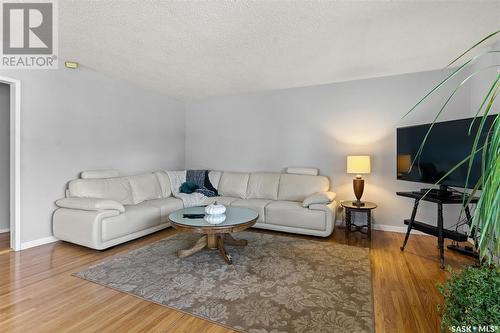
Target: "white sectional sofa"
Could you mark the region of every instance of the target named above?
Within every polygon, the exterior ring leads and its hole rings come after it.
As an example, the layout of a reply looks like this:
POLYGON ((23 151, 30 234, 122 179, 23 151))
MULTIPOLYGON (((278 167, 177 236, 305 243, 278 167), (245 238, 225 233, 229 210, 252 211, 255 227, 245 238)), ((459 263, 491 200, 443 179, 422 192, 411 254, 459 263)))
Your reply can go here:
MULTIPOLYGON (((166 173, 161 171, 119 178, 117 172, 108 170, 100 172, 92 171, 82 173, 81 178, 69 182, 65 197, 55 202, 58 207, 53 216, 53 233, 59 239, 100 250, 152 233, 170 226, 168 216, 171 212, 183 208, 183 201, 172 196, 169 179, 166 173)), ((218 190, 220 197, 207 198, 205 205, 215 201, 228 206, 246 207, 259 213, 259 218, 254 227, 265 229, 325 237, 333 232, 337 204, 334 193, 329 190, 330 184, 327 177, 321 176, 281 173, 245 173, 224 172, 209 178, 218 180, 218 184, 213 184, 218 190)))

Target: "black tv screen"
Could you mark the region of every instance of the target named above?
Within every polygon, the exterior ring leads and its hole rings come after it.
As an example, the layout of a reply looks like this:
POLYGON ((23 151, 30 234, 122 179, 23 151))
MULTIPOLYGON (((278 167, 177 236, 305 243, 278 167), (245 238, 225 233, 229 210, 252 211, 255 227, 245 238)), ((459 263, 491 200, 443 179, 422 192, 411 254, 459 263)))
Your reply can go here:
MULTIPOLYGON (((473 118, 462 119, 435 123, 427 139, 420 158, 413 161, 431 124, 397 128, 397 179, 425 183, 435 184, 450 170, 470 154, 477 131, 482 118, 478 117, 474 122, 470 135, 468 135, 469 128, 473 118)), ((479 179, 481 172, 481 152, 475 156, 467 187, 466 180, 468 167, 467 162, 445 178, 440 184, 448 186, 473 188, 479 179)), ((481 138, 478 147, 484 145, 487 134, 496 116, 492 115, 487 117, 481 134, 481 138)))

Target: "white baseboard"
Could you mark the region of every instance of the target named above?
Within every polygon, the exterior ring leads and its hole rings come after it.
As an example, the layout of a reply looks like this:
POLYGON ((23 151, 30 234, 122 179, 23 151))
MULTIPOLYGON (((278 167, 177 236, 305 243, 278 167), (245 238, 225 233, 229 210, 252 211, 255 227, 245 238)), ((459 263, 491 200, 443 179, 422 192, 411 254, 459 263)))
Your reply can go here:
MULTIPOLYGON (((23 250, 42 245, 54 242, 59 240, 53 236, 43 238, 39 239, 21 243, 21 250, 23 250)), ((402 233, 406 233, 407 227, 405 226, 397 226, 378 224, 373 224, 372 227, 375 230, 402 233)), ((412 230, 412 234, 426 235, 419 231, 412 230)))
POLYGON ((10 228, 6 228, 4 229, 0 229, 0 233, 5 233, 10 232, 10 228))
POLYGON ((53 236, 49 236, 44 238, 38 239, 32 241, 24 242, 21 245, 21 250, 23 250, 38 246, 54 242, 58 240, 58 239, 53 236))
MULTIPOLYGON (((402 233, 406 233, 407 229, 407 225, 398 226, 388 225, 373 223, 372 225, 372 229, 375 230, 391 232, 402 233)), ((410 234, 422 235, 426 235, 426 234, 416 230, 412 230, 410 234)), ((343 224, 343 221, 336 220, 336 225, 340 225, 343 224)))
MULTIPOLYGON (((378 224, 373 224, 371 229, 382 231, 394 232, 399 233, 406 233, 407 229, 407 226, 397 226, 378 224)), ((416 230, 412 230, 410 234, 426 235, 426 234, 416 230)))

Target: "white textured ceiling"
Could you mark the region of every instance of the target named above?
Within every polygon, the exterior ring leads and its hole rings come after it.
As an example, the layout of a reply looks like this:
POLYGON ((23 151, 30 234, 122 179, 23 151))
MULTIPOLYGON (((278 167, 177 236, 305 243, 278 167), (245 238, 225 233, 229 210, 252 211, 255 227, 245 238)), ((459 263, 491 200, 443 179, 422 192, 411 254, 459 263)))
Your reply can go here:
POLYGON ((121 1, 117 0, 97 1, 64 1, 59 2, 60 58, 79 62, 83 65, 114 77, 132 81, 170 96, 182 99, 304 86, 435 69, 440 68, 456 55, 487 34, 500 28, 500 1, 250 1, 121 1))

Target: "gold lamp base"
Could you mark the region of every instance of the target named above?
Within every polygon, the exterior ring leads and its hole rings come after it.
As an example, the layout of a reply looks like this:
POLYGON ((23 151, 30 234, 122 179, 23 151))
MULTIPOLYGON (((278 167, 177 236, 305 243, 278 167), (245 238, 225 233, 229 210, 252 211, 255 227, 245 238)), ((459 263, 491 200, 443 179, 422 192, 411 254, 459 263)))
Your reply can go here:
POLYGON ((356 176, 355 180, 354 178, 353 181, 353 188, 355 196, 357 200, 355 201, 353 201, 353 205, 360 206, 364 206, 364 203, 360 200, 362 196, 364 189, 364 179, 361 178, 361 176, 356 176))

